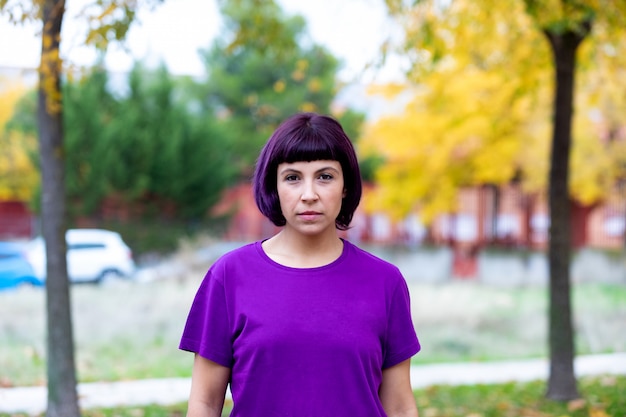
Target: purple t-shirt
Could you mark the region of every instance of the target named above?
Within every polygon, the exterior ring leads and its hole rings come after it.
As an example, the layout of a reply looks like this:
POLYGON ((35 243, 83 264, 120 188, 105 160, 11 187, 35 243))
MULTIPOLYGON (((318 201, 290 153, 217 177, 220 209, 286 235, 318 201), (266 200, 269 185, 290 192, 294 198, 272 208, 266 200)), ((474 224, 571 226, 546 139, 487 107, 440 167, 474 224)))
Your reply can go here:
POLYGON ((179 347, 231 368, 231 391, 234 405, 231 416, 242 417, 262 416, 325 417, 368 417, 385 416, 378 394, 383 370, 412 357, 421 349, 411 320, 409 294, 406 282, 396 267, 345 241, 342 256, 330 264, 315 268, 291 268, 276 263, 265 254, 259 241, 227 253, 211 267, 201 284, 191 308, 179 347))

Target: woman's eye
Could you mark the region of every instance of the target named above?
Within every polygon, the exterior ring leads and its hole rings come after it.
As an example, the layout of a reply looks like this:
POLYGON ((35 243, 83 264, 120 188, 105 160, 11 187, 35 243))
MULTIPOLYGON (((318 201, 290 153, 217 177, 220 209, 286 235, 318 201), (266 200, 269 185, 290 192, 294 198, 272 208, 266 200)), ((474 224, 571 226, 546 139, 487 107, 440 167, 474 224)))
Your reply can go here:
POLYGON ((299 178, 295 175, 287 175, 285 178, 285 180, 291 182, 291 181, 295 181, 299 178))
POLYGON ((321 179, 326 181, 334 179, 333 178, 333 176, 329 174, 321 174, 320 176, 320 180, 321 179))

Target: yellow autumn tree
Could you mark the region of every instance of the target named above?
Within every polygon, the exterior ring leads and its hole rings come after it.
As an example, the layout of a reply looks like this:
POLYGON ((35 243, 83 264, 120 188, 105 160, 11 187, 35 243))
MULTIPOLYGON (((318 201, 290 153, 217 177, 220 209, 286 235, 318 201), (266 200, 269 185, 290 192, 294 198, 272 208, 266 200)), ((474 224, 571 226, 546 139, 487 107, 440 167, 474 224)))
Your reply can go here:
MULTIPOLYGON (((389 212, 396 218, 402 217, 419 205, 421 218, 428 223, 438 214, 455 210, 457 192, 460 187, 479 184, 501 184, 509 182, 521 168, 527 138, 542 135, 546 141, 548 129, 528 119, 544 101, 540 96, 548 94, 551 81, 548 74, 540 69, 549 67, 549 50, 539 35, 527 30, 531 23, 522 10, 510 10, 511 4, 494 2, 494 8, 486 10, 469 2, 454 2, 445 15, 439 12, 436 5, 421 11, 421 16, 404 15, 407 42, 419 34, 409 32, 415 26, 411 21, 418 18, 427 22, 428 30, 440 32, 429 45, 430 49, 419 49, 413 58, 417 62, 424 61, 423 65, 415 64, 413 72, 408 75, 406 89, 413 91, 413 98, 401 114, 385 117, 370 126, 363 138, 363 153, 379 153, 386 161, 377 172, 378 196, 370 201, 370 208, 389 212), (433 58, 437 65, 426 64, 433 58), (485 36, 485 29, 492 31, 485 36)), ((397 86, 382 86, 380 91, 397 90, 397 86)), ((534 158, 538 150, 534 146, 527 158, 534 158)))
POLYGON ((577 90, 573 131, 573 146, 571 160, 570 192, 578 200, 585 205, 609 198, 618 183, 626 180, 626 82, 626 30, 608 30, 603 26, 598 26, 592 39, 581 46, 578 71, 577 90))
MULTIPOLYGON (((375 87, 374 93, 391 95, 409 91, 412 98, 400 114, 384 117, 369 126, 364 135, 361 151, 364 155, 379 154, 386 160, 377 173, 378 189, 374 198, 368 200, 369 210, 383 210, 399 220, 417 207, 423 220, 428 224, 438 214, 456 210, 458 188, 474 185, 508 183, 515 177, 520 178, 526 192, 545 192, 548 178, 551 128, 550 110, 553 82, 549 47, 529 16, 522 1, 489 2, 489 8, 480 2, 453 1, 444 12, 438 2, 421 2, 419 7, 397 16, 406 32, 406 46, 413 64, 404 85, 386 85, 375 87)), ((590 204, 609 195, 618 174, 616 156, 625 154, 620 149, 621 141, 608 148, 600 136, 602 129, 597 115, 611 114, 610 124, 617 126, 624 117, 618 109, 623 109, 625 86, 619 84, 619 74, 626 66, 614 55, 620 50, 624 51, 623 39, 612 33, 597 36, 586 44, 581 52, 581 75, 579 79, 572 156, 571 194, 581 203, 590 204)))
POLYGON ((0 78, 0 200, 31 201, 34 192, 39 182, 39 173, 29 155, 37 146, 37 138, 14 131, 7 130, 6 125, 12 116, 14 107, 27 90, 26 86, 6 78, 0 78))

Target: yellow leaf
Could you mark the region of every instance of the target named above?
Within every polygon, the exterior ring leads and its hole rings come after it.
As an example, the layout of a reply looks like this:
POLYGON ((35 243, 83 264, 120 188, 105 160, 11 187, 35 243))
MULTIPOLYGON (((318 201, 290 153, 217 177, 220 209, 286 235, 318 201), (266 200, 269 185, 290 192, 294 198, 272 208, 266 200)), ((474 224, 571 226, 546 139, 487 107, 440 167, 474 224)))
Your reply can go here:
POLYGON ((589 410, 589 417, 611 417, 605 410, 605 409, 597 407, 595 407, 589 410))
POLYGON ((582 398, 572 400, 567 403, 567 408, 569 412, 573 412, 585 408, 587 404, 586 400, 582 398))
POLYGON ((314 103, 310 102, 303 102, 299 107, 300 111, 305 112, 313 112, 317 111, 317 107, 314 103))
POLYGON ((273 87, 275 92, 280 93, 284 91, 286 86, 286 84, 284 80, 279 80, 275 82, 273 87))
POLYGON ((319 78, 317 77, 312 77, 307 86, 309 91, 313 93, 319 92, 321 90, 322 84, 319 78))

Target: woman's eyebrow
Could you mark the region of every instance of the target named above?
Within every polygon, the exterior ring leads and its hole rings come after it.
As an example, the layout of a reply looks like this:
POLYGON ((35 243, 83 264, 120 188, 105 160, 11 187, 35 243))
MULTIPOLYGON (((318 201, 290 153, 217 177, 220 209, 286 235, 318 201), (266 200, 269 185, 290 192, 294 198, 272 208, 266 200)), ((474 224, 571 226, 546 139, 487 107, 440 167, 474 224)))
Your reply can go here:
MULTIPOLYGON (((302 174, 302 171, 299 170, 291 167, 287 167, 285 168, 284 168, 278 172, 279 175, 283 175, 286 173, 291 173, 302 174)), ((333 171, 337 173, 339 173, 338 169, 334 167, 329 165, 330 166, 325 166, 320 168, 315 171, 315 174, 318 174, 324 171, 333 171)))
POLYGON ((286 173, 294 173, 301 174, 301 172, 300 171, 290 167, 289 167, 282 169, 279 173, 279 175, 283 175, 286 173))
POLYGON ((316 173, 319 173, 325 171, 333 171, 337 173, 340 171, 336 168, 332 166, 326 166, 328 167, 324 167, 317 170, 316 173))

